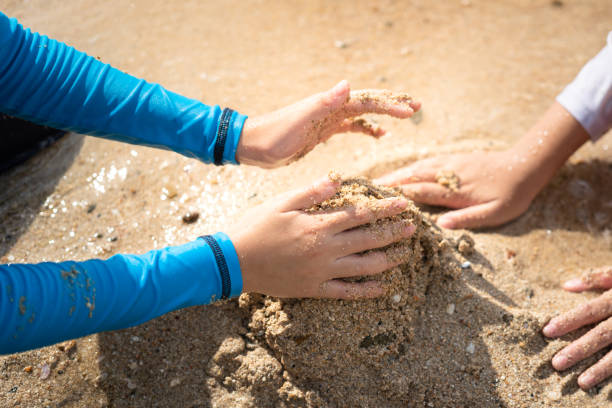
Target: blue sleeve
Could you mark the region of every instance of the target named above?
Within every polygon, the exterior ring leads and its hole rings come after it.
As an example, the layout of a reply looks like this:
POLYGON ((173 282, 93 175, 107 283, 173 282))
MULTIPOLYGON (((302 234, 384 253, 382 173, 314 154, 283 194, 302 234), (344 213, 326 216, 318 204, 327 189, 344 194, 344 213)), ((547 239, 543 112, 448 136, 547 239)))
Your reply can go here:
POLYGON ((106 260, 91 260, 80 262, 0 265, 0 353, 13 353, 39 347, 101 331, 124 328, 139 324, 170 311, 194 305, 209 303, 226 295, 230 297, 239 295, 242 290, 242 280, 239 261, 232 243, 224 233, 218 233, 180 246, 151 251, 143 255, 116 255, 106 260))
POLYGON ((158 85, 133 77, 95 59, 67 45, 23 28, 15 19, 10 19, 0 11, 0 111, 48 126, 135 144, 166 148, 206 162, 225 163, 236 163, 235 153, 246 117, 230 110, 225 119, 219 106, 212 107, 169 91, 158 85))

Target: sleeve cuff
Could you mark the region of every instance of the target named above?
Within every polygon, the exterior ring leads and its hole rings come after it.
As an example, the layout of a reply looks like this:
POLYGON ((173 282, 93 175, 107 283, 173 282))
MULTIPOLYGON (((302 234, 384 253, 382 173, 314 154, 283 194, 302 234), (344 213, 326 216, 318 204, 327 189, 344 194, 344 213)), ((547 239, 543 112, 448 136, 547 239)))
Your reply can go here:
POLYGON ((243 285, 241 269, 238 256, 234 246, 229 237, 224 232, 217 232, 213 236, 220 246, 226 261, 229 272, 230 280, 231 284, 230 295, 229 297, 234 297, 239 296, 242 292, 243 285))
POLYGON ((215 276, 218 280, 216 299, 225 299, 235 297, 241 294, 243 285, 241 270, 238 256, 232 243, 228 236, 221 232, 211 235, 207 235, 199 237, 204 241, 214 257, 213 261, 215 276))
POLYGON ((236 159, 236 154, 237 148, 247 116, 234 111, 231 117, 229 126, 228 131, 228 139, 225 146, 224 150, 223 159, 223 164, 239 164, 236 159))
POLYGON ((612 31, 608 37, 608 44, 593 58, 584 66, 573 81, 555 98, 584 128, 589 134, 592 141, 596 141, 612 127, 612 72, 609 67, 612 62, 612 31))

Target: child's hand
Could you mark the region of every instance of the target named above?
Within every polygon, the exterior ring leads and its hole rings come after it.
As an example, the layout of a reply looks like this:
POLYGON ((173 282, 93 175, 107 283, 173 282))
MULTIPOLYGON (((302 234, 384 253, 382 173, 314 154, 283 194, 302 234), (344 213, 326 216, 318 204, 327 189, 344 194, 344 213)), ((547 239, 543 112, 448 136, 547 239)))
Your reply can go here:
POLYGON ((437 223, 444 228, 474 228, 500 225, 520 215, 526 210, 539 190, 528 183, 512 150, 502 152, 481 152, 443 156, 422 160, 380 178, 375 182, 391 186, 400 186, 404 194, 416 202, 456 209, 440 216, 437 223), (444 186, 437 181, 439 175, 447 173, 458 177, 457 189, 444 186))
POLYGON ((344 281, 339 278, 378 274, 396 265, 387 259, 382 250, 363 255, 359 253, 368 250, 383 247, 401 239, 409 237, 414 231, 414 226, 402 221, 390 226, 382 234, 355 227, 402 212, 408 204, 407 200, 399 198, 381 200, 376 209, 371 206, 352 209, 345 209, 324 213, 308 213, 304 210, 333 196, 340 184, 326 179, 307 188, 289 193, 252 209, 229 235, 239 256, 243 279, 243 291, 260 293, 281 297, 321 297, 350 299, 362 297, 374 297, 382 295, 384 291, 378 282, 353 283, 344 281))
MULTIPOLYGON (((552 360, 553 367, 557 370, 564 370, 612 344, 612 290, 607 290, 601 296, 557 317, 553 318, 543 329, 543 334, 549 337, 559 337, 586 325, 597 323, 595 327, 556 354, 552 360)), ((592 289, 612 289, 612 268, 608 267, 590 273, 582 278, 572 279, 564 284, 564 289, 574 292, 579 292, 592 289)), ((612 350, 578 377, 578 385, 585 390, 612 376, 612 350)))
POLYGON ((313 149, 316 145, 329 139, 333 134, 347 132, 361 132, 377 138, 385 134, 384 130, 372 123, 356 116, 368 113, 385 114, 400 118, 409 118, 421 105, 404 94, 396 94, 388 91, 376 90, 358 91, 350 92, 348 81, 342 81, 330 90, 312 96, 274 112, 247 119, 238 146, 236 156, 238 163, 270 168, 288 164, 300 158, 313 149))
POLYGON ((378 183, 390 185, 402 185, 405 194, 415 201, 427 204, 444 206, 456 209, 439 217, 438 224, 446 228, 473 228, 500 225, 517 217, 527 210, 528 206, 540 190, 546 185, 556 172, 574 152, 588 140, 589 136, 579 122, 562 106, 555 101, 546 112, 518 142, 511 149, 501 152, 480 152, 468 154, 459 154, 423 160, 378 179, 378 183), (455 173, 459 180, 459 188, 454 192, 435 181, 440 171, 455 173))

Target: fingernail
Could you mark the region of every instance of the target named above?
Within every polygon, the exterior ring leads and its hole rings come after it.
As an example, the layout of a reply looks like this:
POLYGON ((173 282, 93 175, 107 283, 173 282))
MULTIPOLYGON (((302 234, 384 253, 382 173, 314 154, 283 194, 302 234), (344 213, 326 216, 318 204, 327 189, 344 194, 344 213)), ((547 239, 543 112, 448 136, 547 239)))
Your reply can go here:
POLYGON ((583 289, 585 285, 581 278, 574 278, 573 279, 566 281, 563 285, 563 289, 571 291, 575 291, 583 289))
POLYGON ((577 381, 580 388, 585 389, 591 388, 594 384, 595 382, 595 378, 590 372, 586 372, 579 376, 579 377, 577 381))
POLYGON ((557 354, 552 360, 552 364, 554 368, 558 370, 562 370, 566 368, 568 361, 567 357, 566 356, 562 354, 557 354))

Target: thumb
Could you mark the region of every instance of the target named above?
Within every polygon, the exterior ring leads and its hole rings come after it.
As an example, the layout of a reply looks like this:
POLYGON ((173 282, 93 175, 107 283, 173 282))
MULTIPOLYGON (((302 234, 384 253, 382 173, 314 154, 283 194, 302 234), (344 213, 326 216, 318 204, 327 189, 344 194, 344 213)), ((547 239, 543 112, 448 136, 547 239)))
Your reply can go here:
POLYGON ((502 224, 505 220, 497 219, 496 214, 496 207, 495 202, 484 203, 449 212, 444 214, 438 218, 437 223, 441 227, 449 229, 474 228, 497 225, 502 224))
POLYGON ((341 182, 332 180, 328 177, 317 181, 313 184, 307 187, 293 191, 287 194, 288 198, 286 198, 280 207, 282 211, 287 211, 307 209, 332 197, 337 191, 341 182))
POLYGON ((321 93, 319 95, 321 103, 320 107, 328 110, 326 113, 329 113, 329 110, 333 111, 340 108, 347 102, 350 95, 350 86, 347 80, 342 80, 329 90, 321 93))

